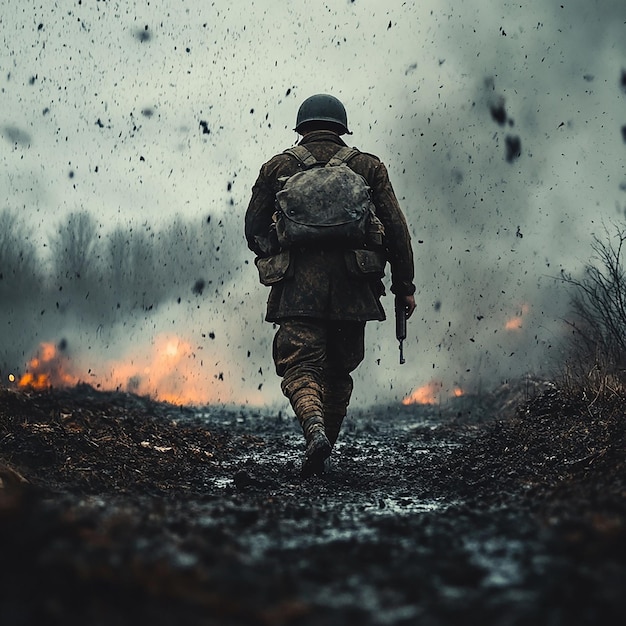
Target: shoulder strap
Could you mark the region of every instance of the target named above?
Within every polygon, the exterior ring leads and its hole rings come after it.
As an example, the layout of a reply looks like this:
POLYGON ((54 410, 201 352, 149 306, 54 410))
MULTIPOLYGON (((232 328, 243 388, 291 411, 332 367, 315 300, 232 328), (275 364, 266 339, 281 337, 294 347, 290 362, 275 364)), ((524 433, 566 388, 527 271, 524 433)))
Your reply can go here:
POLYGON ((286 149, 283 153, 289 154, 295 157, 300 163, 306 167, 311 167, 319 163, 318 161, 306 147, 301 145, 298 145, 291 148, 286 149))
POLYGON ((338 150, 336 154, 328 161, 327 166, 337 166, 343 163, 347 164, 349 160, 359 153, 358 149, 352 147, 344 146, 338 150))
MULTIPOLYGON (((304 145, 297 145, 283 151, 285 153, 295 157, 300 163, 306 167, 311 167, 320 163, 304 145)), ((352 147, 345 146, 340 148, 325 166, 336 166, 343 163, 347 164, 350 159, 359 154, 359 149, 352 147)))

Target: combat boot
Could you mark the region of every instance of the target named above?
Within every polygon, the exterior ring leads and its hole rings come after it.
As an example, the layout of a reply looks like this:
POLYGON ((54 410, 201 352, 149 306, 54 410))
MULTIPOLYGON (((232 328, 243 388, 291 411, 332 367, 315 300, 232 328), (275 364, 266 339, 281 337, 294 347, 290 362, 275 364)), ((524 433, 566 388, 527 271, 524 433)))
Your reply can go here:
POLYGON ((325 462, 329 457, 331 453, 331 445, 326 435, 324 427, 324 422, 321 417, 315 416, 304 421, 302 425, 307 445, 301 471, 301 477, 306 478, 324 473, 325 467, 325 462))
POLYGON ((331 446, 325 433, 322 400, 322 388, 314 377, 301 375, 285 378, 281 384, 284 393, 289 399, 303 431, 306 443, 306 450, 300 475, 304 478, 323 473, 324 469, 324 461, 330 456, 331 446))

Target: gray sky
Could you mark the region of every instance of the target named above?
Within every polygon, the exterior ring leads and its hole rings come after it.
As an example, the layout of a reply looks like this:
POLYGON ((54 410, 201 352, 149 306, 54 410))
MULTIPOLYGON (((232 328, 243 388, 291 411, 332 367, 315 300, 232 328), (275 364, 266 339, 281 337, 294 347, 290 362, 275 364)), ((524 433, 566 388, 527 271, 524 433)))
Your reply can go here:
MULTIPOLYGON (((3 1, 0 16, 0 208, 16 209, 26 221, 44 259, 55 224, 70 212, 89 210, 103 230, 166 224, 177 214, 211 229, 219 249, 206 262, 206 277, 213 285, 198 298, 188 296, 197 276, 175 276, 176 289, 153 310, 108 327, 83 320, 79 311, 48 324, 36 315, 11 331, 12 352, 4 332, 5 368, 20 370, 40 342, 68 339, 74 361, 95 380, 104 380, 108 361, 129 364, 145 373, 162 337, 178 337, 185 351, 185 385, 210 391, 209 400, 282 404, 270 358, 271 326, 262 322, 266 292, 258 283, 243 237, 243 216, 260 164, 298 139, 292 130, 299 102, 314 92, 329 92, 344 100, 353 134, 347 141, 384 160, 415 239, 418 311, 410 323, 406 365, 399 367, 392 323, 368 325, 368 361, 358 370, 355 403, 398 399, 434 378, 448 387, 491 387, 507 377, 544 369, 562 334, 568 299, 552 278, 562 270, 577 272, 590 255, 591 233, 602 234, 602 222, 623 221, 626 205, 624 143, 620 128, 626 124, 626 88, 619 83, 626 68, 626 5, 620 0, 504 3, 493 0, 408 2, 363 0, 323 2, 169 0, 132 3, 58 0, 53 3, 3 1), (508 331, 506 323, 521 314, 508 331)), ((391 297, 383 302, 391 314, 391 297)))

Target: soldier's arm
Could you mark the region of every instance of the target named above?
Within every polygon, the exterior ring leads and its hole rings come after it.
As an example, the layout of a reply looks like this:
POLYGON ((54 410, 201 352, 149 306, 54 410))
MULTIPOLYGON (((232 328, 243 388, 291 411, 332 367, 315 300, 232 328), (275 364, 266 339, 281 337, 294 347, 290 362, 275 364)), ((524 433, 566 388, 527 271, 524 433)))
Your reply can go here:
POLYGON ((268 256, 271 252, 269 248, 269 241, 268 237, 272 220, 272 215, 274 211, 275 195, 273 190, 268 181, 263 166, 252 189, 252 196, 245 215, 245 235, 248 246, 253 252, 259 256, 268 256))
POLYGON ((385 239, 388 256, 391 267, 391 275, 392 281, 391 290, 395 295, 407 300, 407 304, 412 310, 415 306, 413 296, 415 291, 414 278, 414 261, 410 235, 407 224, 390 182, 386 168, 383 163, 379 162, 374 171, 371 185, 373 202, 376 208, 377 215, 385 227, 385 239))

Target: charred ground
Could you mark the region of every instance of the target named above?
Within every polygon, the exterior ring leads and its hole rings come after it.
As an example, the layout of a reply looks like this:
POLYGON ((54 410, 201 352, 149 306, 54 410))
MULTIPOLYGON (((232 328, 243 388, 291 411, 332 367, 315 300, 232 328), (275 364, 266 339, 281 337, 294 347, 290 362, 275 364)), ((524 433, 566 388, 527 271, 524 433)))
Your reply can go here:
POLYGON ((620 400, 589 401, 546 384, 534 398, 526 383, 477 398, 462 398, 444 407, 377 407, 350 417, 337 449, 331 473, 302 483, 297 477, 303 442, 291 416, 230 409, 191 410, 119 393, 100 393, 87 386, 39 393, 0 390, 0 551, 2 558, 0 593, 1 624, 276 624, 527 624, 615 624, 626 607, 626 524, 625 417, 620 400))

